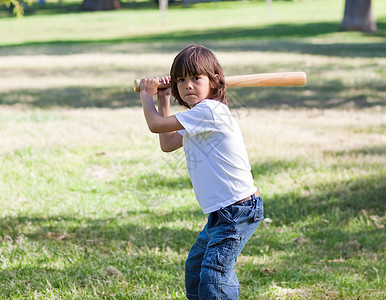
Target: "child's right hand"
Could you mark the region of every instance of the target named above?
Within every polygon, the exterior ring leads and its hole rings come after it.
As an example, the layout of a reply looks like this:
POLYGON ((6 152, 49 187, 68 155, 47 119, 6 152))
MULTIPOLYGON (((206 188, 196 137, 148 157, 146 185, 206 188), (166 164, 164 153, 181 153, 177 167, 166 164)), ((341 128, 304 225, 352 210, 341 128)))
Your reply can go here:
POLYGON ((157 77, 152 78, 148 77, 146 78, 142 78, 140 82, 140 84, 141 94, 145 94, 153 96, 154 95, 158 92, 158 90, 159 78, 157 77))

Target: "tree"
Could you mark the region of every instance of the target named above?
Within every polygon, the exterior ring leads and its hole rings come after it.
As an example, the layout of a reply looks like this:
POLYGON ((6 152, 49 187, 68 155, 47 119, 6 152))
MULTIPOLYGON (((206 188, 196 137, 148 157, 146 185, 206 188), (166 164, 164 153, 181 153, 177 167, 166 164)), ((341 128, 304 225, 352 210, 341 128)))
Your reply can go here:
POLYGON ((375 19, 372 12, 372 5, 371 0, 346 0, 345 5, 344 17, 341 25, 341 29, 347 31, 377 32, 377 29, 375 19))
POLYGON ((8 8, 12 8, 13 12, 19 17, 23 16, 24 13, 23 2, 22 0, 0 0, 0 6, 3 5, 7 6, 8 8))
POLYGON ((94 11, 107 10, 111 10, 118 9, 120 8, 120 4, 119 0, 83 0, 82 7, 82 9, 94 11))

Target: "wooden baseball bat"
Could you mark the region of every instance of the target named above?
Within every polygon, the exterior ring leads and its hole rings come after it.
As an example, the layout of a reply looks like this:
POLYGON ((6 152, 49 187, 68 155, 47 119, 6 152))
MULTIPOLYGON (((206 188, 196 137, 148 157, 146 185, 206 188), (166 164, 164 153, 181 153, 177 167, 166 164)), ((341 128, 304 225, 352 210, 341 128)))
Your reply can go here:
MULTIPOLYGON (((266 73, 245 75, 229 76, 225 77, 227 87, 262 87, 281 86, 285 86, 306 85, 306 76, 305 72, 281 72, 279 73, 266 73)), ((140 92, 140 80, 136 79, 134 82, 134 92, 140 92)), ((159 84, 158 89, 165 89, 171 86, 167 84, 159 84)))

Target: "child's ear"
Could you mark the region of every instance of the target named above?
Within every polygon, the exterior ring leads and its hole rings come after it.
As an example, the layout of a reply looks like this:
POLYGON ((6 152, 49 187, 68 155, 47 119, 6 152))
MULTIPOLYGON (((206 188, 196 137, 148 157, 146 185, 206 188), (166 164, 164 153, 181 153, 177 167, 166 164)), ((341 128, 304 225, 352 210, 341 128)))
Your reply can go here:
POLYGON ((214 78, 214 82, 211 82, 211 88, 216 88, 218 83, 219 83, 220 79, 220 75, 219 74, 215 74, 214 78))

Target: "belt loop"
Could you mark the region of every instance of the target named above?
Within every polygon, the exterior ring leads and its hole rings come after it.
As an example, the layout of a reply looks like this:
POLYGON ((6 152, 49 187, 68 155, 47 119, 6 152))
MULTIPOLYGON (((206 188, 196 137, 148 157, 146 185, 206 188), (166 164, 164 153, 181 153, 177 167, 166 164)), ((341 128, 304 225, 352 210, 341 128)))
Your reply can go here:
POLYGON ((252 200, 256 201, 254 200, 256 200, 255 194, 252 194, 251 196, 252 200))

